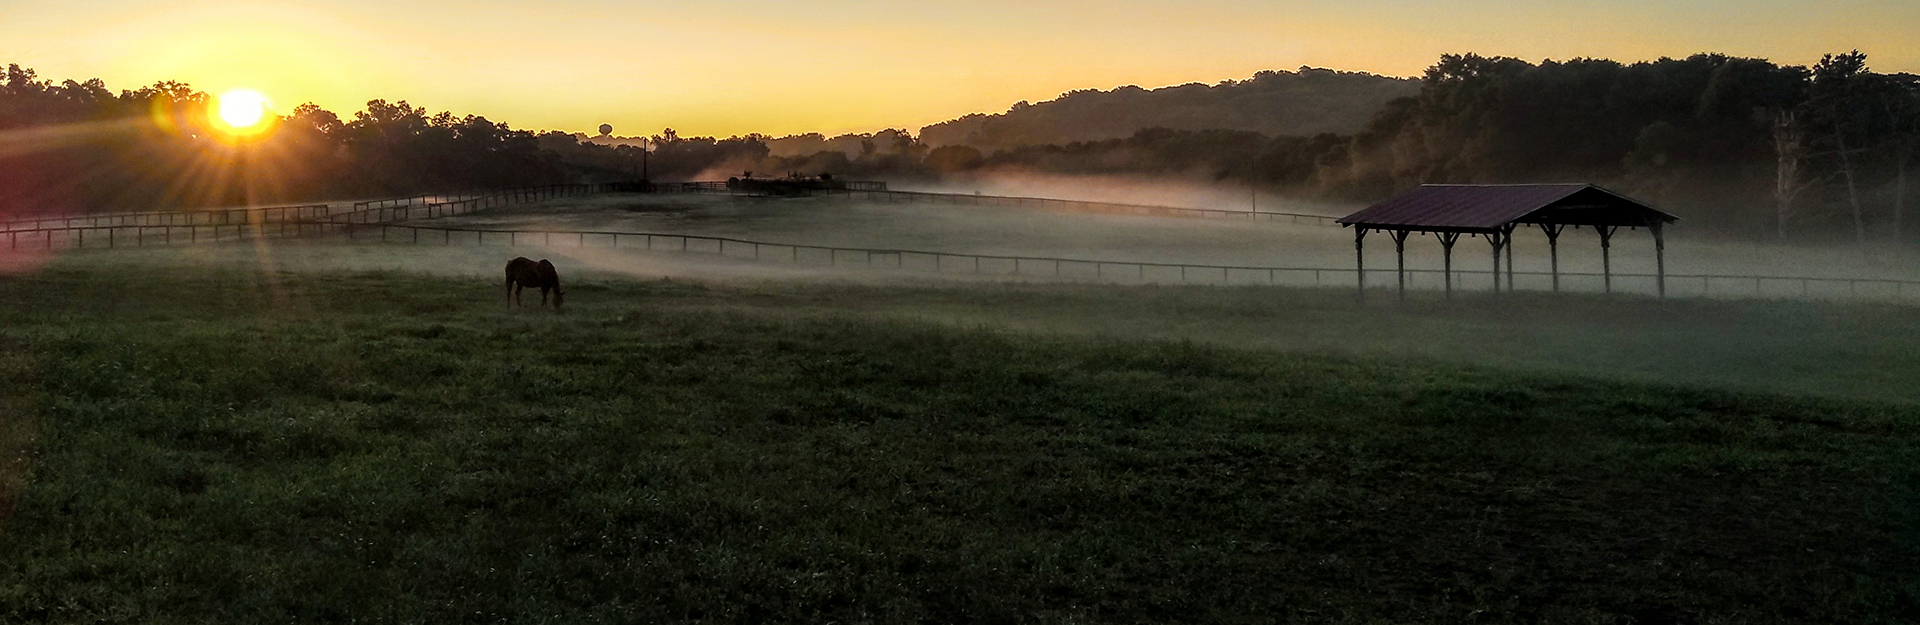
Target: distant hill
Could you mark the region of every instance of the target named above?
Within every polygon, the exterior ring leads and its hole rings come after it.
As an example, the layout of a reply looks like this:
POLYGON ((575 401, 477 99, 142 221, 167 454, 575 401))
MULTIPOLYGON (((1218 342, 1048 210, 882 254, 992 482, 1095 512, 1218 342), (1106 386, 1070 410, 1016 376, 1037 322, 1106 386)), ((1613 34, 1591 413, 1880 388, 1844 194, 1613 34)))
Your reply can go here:
POLYGON ((1130 85, 1109 91, 1077 90, 1035 105, 1021 101, 1002 114, 974 114, 921 128, 920 141, 932 146, 961 144, 989 150, 1031 145, 1059 144, 1126 137, 1143 128, 1162 127, 1180 130, 1221 129, 1255 131, 1271 136, 1334 133, 1348 134, 1357 131, 1389 100, 1418 93, 1420 80, 1303 67, 1297 72, 1263 71, 1244 81, 1225 81, 1212 86, 1196 83, 1150 90, 1130 85))

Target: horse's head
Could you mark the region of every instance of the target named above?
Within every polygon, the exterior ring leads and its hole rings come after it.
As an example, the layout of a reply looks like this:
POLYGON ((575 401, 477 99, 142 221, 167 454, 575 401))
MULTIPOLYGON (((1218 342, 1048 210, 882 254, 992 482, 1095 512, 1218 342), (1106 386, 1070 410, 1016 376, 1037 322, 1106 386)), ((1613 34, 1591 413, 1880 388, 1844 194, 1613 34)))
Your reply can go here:
POLYGON ((559 291, 556 289, 553 302, 556 310, 560 310, 564 301, 564 293, 559 291))

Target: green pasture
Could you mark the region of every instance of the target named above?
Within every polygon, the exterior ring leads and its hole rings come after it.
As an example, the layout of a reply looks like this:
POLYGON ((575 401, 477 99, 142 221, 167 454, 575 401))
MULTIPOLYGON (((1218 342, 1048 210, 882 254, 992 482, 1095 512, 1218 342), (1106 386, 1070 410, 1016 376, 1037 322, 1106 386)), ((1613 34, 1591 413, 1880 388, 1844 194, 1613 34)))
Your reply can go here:
POLYGON ((586 273, 570 282, 567 313, 501 307, 496 278, 390 272, 283 271, 120 260, 105 254, 65 259, 31 275, 0 278, 0 622, 1265 622, 1894 623, 1920 611, 1919 337, 1911 310, 1887 306, 1523 296, 1359 305, 1344 290, 1083 285, 642 280, 586 273))

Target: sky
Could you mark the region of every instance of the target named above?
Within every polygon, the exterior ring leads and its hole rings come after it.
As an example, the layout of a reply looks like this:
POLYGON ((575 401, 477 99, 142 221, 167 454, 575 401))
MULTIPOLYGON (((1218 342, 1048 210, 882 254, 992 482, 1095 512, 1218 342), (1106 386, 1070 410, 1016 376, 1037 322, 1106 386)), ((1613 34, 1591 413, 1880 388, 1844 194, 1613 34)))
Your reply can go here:
POLYGON ((309 101, 347 117, 375 98, 507 122, 518 128, 592 133, 604 122, 623 135, 652 134, 671 126, 683 136, 865 132, 891 127, 913 129, 969 113, 1003 111, 1016 100, 1047 101, 1068 90, 1136 85, 1149 87, 1247 78, 1257 71, 1308 66, 1416 77, 1442 54, 1470 52, 1537 60, 1590 57, 1632 61, 1714 52, 1808 65, 1827 52, 1864 51, 1874 71, 1920 73, 1920 2, 1909 0, 1817 1, 1331 0, 1187 0, 1180 2, 1053 0, 657 0, 467 0, 281 0, 276 2, 95 0, 0 0, 0 63, 19 63, 55 80, 101 78, 116 91, 174 79, 211 93, 244 86, 262 91, 283 111, 309 101))

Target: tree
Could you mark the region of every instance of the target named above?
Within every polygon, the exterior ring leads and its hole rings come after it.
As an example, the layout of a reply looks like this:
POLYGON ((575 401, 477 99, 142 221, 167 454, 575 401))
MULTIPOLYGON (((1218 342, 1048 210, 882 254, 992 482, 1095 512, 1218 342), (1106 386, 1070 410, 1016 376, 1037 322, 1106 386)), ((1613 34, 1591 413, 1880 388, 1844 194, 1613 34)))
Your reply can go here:
POLYGON ((954 172, 968 170, 976 167, 982 162, 984 158, 980 151, 970 146, 960 145, 950 145, 937 148, 930 151, 925 158, 925 163, 936 170, 942 172, 954 172))
POLYGON ((1794 200, 1810 185, 1801 170, 1805 152, 1804 133, 1795 111, 1783 108, 1773 111, 1772 137, 1776 161, 1774 187, 1776 237, 1783 242, 1787 237, 1787 222, 1793 214, 1794 200))
POLYGON ((1912 74, 1899 74, 1885 77, 1883 88, 1877 90, 1885 114, 1889 120, 1887 138, 1893 152, 1894 184, 1891 231, 1891 238, 1897 244, 1904 243, 1903 225, 1906 202, 1908 198, 1908 174, 1917 146, 1920 142, 1920 77, 1912 74))
POLYGON ((1808 107, 1838 163, 1840 178, 1844 181, 1857 244, 1864 245, 1866 241, 1864 213, 1859 195, 1856 167, 1857 149, 1863 144, 1870 118, 1862 101, 1867 75, 1866 56, 1856 50, 1848 53, 1824 55, 1820 62, 1814 66, 1812 87, 1808 107))

